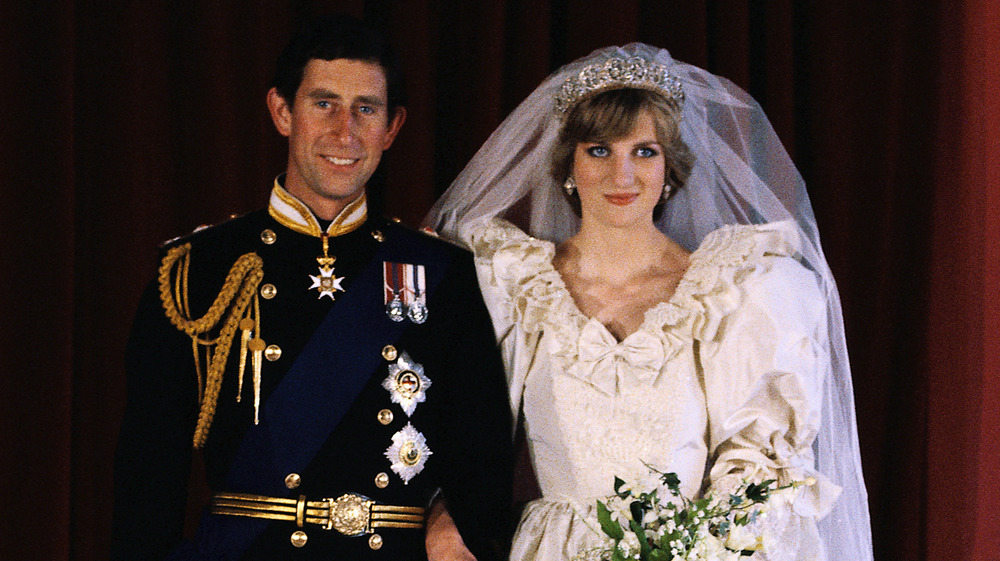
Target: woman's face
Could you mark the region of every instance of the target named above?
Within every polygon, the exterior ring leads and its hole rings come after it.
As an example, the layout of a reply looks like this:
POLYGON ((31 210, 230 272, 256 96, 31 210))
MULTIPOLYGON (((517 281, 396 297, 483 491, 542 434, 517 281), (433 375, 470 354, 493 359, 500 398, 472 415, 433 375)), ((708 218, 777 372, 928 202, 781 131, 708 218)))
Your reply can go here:
POLYGON ((657 140, 653 117, 645 110, 639 116, 632 131, 624 137, 611 142, 579 142, 575 148, 572 174, 576 182, 581 204, 581 213, 584 220, 594 220, 612 226, 621 227, 652 222, 653 211, 662 196, 665 179, 665 159, 662 147, 657 140))

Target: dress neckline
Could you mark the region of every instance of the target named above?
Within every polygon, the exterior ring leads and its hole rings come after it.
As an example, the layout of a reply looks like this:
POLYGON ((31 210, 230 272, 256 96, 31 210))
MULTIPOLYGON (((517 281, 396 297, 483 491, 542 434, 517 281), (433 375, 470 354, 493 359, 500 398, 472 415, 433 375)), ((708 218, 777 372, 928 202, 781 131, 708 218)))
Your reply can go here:
POLYGON ((559 281, 553 283, 553 287, 568 303, 567 309, 578 319, 582 320, 584 327, 589 324, 593 324, 600 329, 603 334, 615 341, 616 345, 625 345, 632 338, 641 332, 660 332, 663 325, 654 325, 654 318, 661 317, 661 310, 674 307, 680 308, 680 300, 688 294, 695 287, 695 283, 691 280, 692 272, 702 266, 702 260, 695 258, 703 251, 704 243, 694 250, 689 256, 689 266, 681 276, 677 286, 671 296, 648 307, 643 312, 643 320, 637 328, 619 340, 603 322, 584 313, 569 290, 565 280, 553 264, 555 256, 555 243, 545 240, 537 240, 549 247, 551 258, 545 261, 545 266, 554 276, 559 281))

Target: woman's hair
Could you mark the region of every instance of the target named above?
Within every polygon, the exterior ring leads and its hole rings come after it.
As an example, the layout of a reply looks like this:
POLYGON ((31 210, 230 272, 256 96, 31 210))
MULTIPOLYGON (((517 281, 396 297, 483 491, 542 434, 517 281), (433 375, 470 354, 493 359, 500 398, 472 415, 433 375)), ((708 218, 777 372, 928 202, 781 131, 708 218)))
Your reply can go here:
MULTIPOLYGON (((671 196, 684 186, 695 160, 681 137, 678 124, 680 119, 681 109, 676 102, 655 91, 635 88, 624 88, 606 91, 582 100, 568 112, 551 156, 550 173, 560 187, 571 176, 576 146, 582 142, 610 142, 625 137, 633 130, 641 113, 646 110, 652 115, 657 141, 662 147, 665 160, 665 183, 671 187, 671 196)), ((577 215, 581 214, 579 194, 568 194, 560 189, 577 215)), ((662 201, 654 208, 654 220, 659 218, 664 205, 662 201)))

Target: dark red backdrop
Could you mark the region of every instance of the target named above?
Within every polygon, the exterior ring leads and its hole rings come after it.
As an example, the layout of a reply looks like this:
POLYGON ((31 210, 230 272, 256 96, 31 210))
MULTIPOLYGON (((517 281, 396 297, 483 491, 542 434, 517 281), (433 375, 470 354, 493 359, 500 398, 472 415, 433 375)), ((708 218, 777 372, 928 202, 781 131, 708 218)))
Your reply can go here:
POLYGON ((106 557, 111 487, 110 461, 124 396, 122 350, 138 293, 153 273, 157 242, 264 204, 270 180, 284 167, 284 145, 267 118, 263 99, 273 60, 298 20, 311 13, 346 10, 382 21, 402 50, 411 93, 410 119, 389 155, 378 191, 385 194, 385 211, 414 224, 495 126, 555 66, 605 45, 639 40, 669 48, 676 57, 732 78, 760 99, 809 183, 828 256, 840 283, 853 362, 864 461, 870 492, 878 560, 995 559, 999 544, 1000 456, 989 445, 1000 439, 1000 313, 1000 114, 1000 8, 988 0, 793 2, 789 0, 713 2, 518 0, 479 3, 454 0, 393 2, 63 2, 0 4, 0 169, 5 182, 0 200, 0 358, 4 363, 0 410, 0 559, 97 560, 106 557))

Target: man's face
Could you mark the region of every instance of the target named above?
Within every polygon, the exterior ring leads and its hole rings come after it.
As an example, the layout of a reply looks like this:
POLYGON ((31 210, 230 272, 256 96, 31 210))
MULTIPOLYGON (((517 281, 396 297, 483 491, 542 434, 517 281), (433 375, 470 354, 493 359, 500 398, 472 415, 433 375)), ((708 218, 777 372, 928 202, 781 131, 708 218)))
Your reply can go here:
POLYGON ((268 94, 268 105, 277 130, 289 139, 289 152, 285 189, 308 205, 318 217, 329 220, 360 195, 379 162, 383 151, 390 147, 405 117, 405 109, 399 108, 393 116, 388 115, 386 78, 383 69, 375 63, 345 59, 325 60, 311 59, 306 66, 292 107, 273 87, 268 94))

